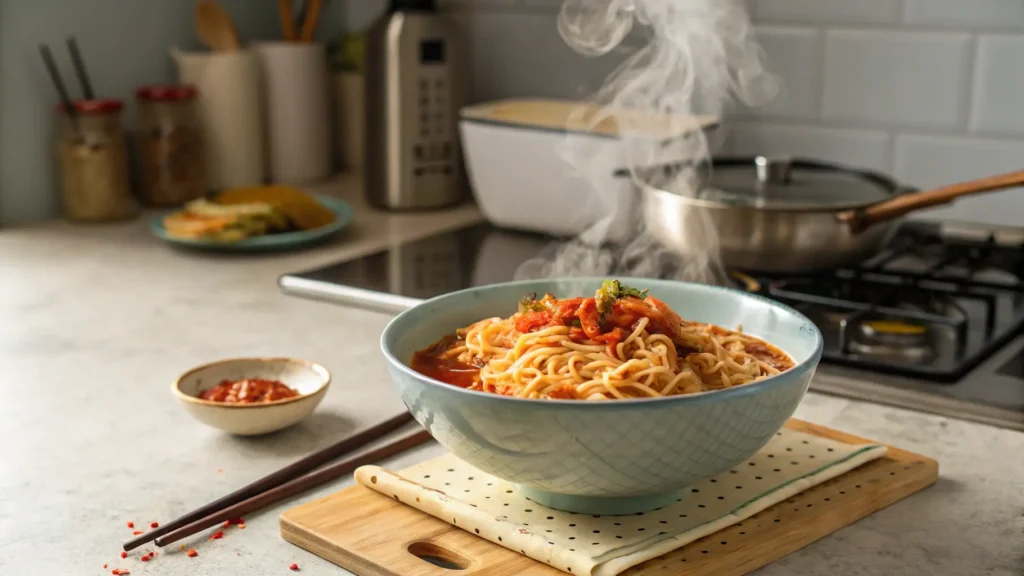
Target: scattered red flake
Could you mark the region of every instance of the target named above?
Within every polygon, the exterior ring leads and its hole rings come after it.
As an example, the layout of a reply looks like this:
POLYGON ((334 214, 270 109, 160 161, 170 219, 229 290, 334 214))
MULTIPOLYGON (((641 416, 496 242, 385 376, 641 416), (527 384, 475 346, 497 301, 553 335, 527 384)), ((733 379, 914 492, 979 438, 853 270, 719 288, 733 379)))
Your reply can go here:
POLYGON ((125 575, 131 574, 129 573, 131 572, 126 569, 122 568, 115 568, 117 569, 113 569, 111 573, 116 576, 125 575))
POLYGON ((134 528, 134 522, 130 521, 127 522, 127 527, 130 528, 134 528))
POLYGON ((145 534, 143 533, 145 532, 136 530, 137 531, 133 531, 133 535, 138 535, 145 534))
POLYGON ((155 521, 153 522, 151 522, 150 525, 151 528, 155 528, 159 527, 159 523, 155 521))
POLYGON ((246 524, 242 523, 243 524, 239 524, 239 529, 244 529, 246 528, 246 524))
POLYGON ((150 556, 146 555, 144 555, 140 557, 140 559, 141 561, 146 562, 150 561, 150 556))
POLYGON ((231 524, 231 522, 229 521, 225 521, 222 525, 222 527, 229 527, 231 524))
POLYGON ((105 569, 109 566, 106 564, 104 564, 103 567, 105 569))
POLYGON ((126 551, 122 551, 120 554, 121 558, 127 558, 128 554, 126 551))
POLYGON ((187 556, 191 558, 195 558, 198 554, 196 550, 194 549, 189 549, 187 552, 187 556))
POLYGON ((299 566, 295 563, 294 563, 289 566, 289 568, 290 570, 295 571, 299 571, 299 566))
POLYGON ((214 533, 208 538, 211 540, 217 539, 221 539, 223 537, 224 533, 223 531, 218 531, 214 533))

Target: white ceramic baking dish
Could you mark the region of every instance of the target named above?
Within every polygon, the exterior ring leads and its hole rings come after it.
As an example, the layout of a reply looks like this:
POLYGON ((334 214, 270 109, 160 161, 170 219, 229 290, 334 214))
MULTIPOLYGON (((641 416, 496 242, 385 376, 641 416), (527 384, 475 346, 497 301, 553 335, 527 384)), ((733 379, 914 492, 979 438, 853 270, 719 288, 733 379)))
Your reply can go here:
MULTIPOLYGON (((460 129, 468 178, 477 203, 488 220, 500 227, 565 236, 576 236, 612 211, 608 202, 622 203, 630 199, 631 185, 628 179, 615 177, 615 171, 626 165, 617 126, 614 121, 594 122, 587 119, 598 108, 582 102, 551 100, 504 100, 466 107, 460 111, 460 129), (563 156, 562 149, 570 134, 590 158, 607 159, 607 181, 592 183, 583 178, 563 156), (594 191, 596 187, 612 191, 605 200, 594 191)), ((712 128, 717 119, 710 117, 655 116, 645 112, 642 121, 650 123, 650 137, 660 140, 681 137, 694 130, 712 128)), ((623 222, 612 220, 607 239, 615 240, 615 232, 625 232, 630 228, 623 222)), ((625 219, 628 213, 623 210, 614 210, 617 219, 625 219)), ((665 157, 664 161, 679 160, 665 157)))

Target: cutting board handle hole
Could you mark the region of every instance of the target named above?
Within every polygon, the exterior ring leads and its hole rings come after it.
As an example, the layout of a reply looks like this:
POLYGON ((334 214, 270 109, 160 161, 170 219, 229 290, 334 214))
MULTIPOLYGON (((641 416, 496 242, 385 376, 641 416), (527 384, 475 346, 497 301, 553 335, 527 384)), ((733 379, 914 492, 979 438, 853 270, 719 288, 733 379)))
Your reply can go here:
POLYGON ((412 543, 407 547, 410 553, 424 561, 439 567, 450 570, 464 570, 469 567, 470 561, 466 558, 450 550, 441 547, 433 543, 420 541, 412 543))

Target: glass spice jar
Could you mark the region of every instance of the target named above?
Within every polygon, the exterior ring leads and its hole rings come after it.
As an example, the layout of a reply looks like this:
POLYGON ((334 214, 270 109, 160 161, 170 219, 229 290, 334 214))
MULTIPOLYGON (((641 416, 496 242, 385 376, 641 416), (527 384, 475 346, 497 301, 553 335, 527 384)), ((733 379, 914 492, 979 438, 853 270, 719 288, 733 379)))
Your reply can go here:
POLYGON ((196 90, 193 86, 172 85, 141 87, 136 93, 139 110, 139 127, 137 137, 138 157, 143 203, 155 207, 174 207, 203 196, 207 190, 207 181, 202 132, 195 107, 196 90))
POLYGON ((124 106, 123 101, 112 99, 78 100, 73 103, 75 114, 70 116, 63 106, 58 106, 58 136, 57 149, 60 177, 63 212, 68 219, 80 221, 109 221, 125 219, 137 214, 138 206, 131 192, 125 137, 120 119, 124 106))

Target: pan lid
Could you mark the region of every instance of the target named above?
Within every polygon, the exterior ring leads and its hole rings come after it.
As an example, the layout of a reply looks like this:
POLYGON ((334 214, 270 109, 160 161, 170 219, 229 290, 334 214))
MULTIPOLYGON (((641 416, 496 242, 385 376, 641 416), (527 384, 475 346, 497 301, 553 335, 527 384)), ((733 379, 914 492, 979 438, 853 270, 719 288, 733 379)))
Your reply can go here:
POLYGON ((708 183, 699 194, 700 199, 731 206, 747 206, 764 209, 809 210, 839 210, 861 207, 885 200, 901 191, 899 185, 887 177, 871 172, 811 160, 757 156, 753 158, 730 158, 714 160, 712 173, 708 183))

